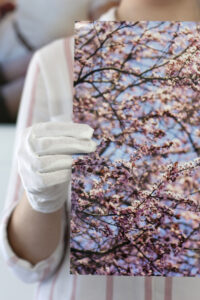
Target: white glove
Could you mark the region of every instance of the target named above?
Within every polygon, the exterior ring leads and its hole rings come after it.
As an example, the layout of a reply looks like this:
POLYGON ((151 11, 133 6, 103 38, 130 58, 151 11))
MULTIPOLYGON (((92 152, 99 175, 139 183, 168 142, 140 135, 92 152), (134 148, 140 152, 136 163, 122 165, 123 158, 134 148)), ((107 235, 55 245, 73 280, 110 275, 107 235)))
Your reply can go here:
POLYGON ((26 128, 21 137, 17 150, 18 168, 22 183, 27 195, 27 197, 33 209, 45 213, 50 213, 60 209, 67 199, 67 193, 71 179, 72 155, 80 153, 90 153, 96 150, 97 144, 91 139, 94 131, 95 130, 86 124, 73 123, 72 121, 67 122, 63 122, 49 121, 51 122, 37 123, 30 127, 26 128))

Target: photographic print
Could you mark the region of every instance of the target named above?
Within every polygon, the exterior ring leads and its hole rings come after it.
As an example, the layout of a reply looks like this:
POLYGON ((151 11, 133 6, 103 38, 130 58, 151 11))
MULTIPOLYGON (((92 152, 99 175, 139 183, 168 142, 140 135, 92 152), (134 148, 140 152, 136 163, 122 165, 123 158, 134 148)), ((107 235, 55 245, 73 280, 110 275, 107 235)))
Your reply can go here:
POLYGON ((93 138, 98 144, 96 151, 85 155, 81 154, 73 156, 71 196, 70 274, 93 275, 151 276, 200 276, 200 37, 200 23, 192 22, 157 22, 153 21, 123 22, 96 22, 75 22, 74 92, 73 107, 73 122, 89 124, 94 130, 93 138))

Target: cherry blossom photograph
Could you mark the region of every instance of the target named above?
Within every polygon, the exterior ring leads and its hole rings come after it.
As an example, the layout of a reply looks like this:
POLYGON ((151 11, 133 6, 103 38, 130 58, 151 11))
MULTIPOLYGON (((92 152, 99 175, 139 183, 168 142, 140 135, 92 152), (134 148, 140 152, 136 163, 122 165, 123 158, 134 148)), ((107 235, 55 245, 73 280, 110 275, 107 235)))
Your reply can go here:
POLYGON ((156 21, 119 22, 98 21, 89 22, 75 22, 73 122, 89 124, 94 130, 92 138, 98 145, 93 153, 73 155, 71 183, 70 255, 70 274, 92 275, 190 277, 200 277, 200 22, 156 21))

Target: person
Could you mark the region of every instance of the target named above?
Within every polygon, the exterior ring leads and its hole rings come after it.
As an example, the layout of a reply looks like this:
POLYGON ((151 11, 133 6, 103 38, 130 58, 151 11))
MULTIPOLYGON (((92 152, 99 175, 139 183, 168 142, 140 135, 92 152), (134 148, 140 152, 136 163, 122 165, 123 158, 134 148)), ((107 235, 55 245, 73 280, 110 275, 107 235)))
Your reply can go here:
MULTIPOLYGON (((30 60, 34 51, 56 39, 71 35, 73 32, 73 21, 80 18, 84 19, 90 17, 92 18, 96 11, 104 4, 105 0, 81 0, 83 1, 63 0, 58 2, 54 0, 47 1, 33 0, 35 1, 18 0, 16 3, 16 9, 9 12, 0 20, 0 107, 0 123, 14 123, 16 122, 19 105, 24 82, 24 77, 30 60), (44 13, 48 8, 48 14, 44 13)), ((5 8, 6 2, 5 1, 1 1, 4 5, 5 8)), ((108 4, 111 0, 107 0, 108 4)))
MULTIPOLYGON (((84 300, 119 300, 123 299, 148 300, 164 299, 169 300, 198 300, 200 291, 199 284, 199 278, 132 277, 128 276, 86 276, 69 274, 70 264, 69 256, 70 184, 71 165, 72 165, 71 155, 81 151, 88 153, 95 151, 95 145, 92 139, 93 129, 83 124, 79 125, 72 122, 73 85, 73 47, 74 43, 73 36, 65 39, 57 40, 34 54, 30 64, 23 93, 18 120, 12 168, 5 207, 1 222, 0 237, 0 244, 3 256, 9 267, 22 281, 30 283, 39 282, 35 294, 35 299, 84 300), (87 146, 83 140, 87 141, 87 146)), ((133 9, 141 0, 123 0, 118 8, 112 9, 99 18, 105 21, 122 20, 116 17, 123 15, 123 20, 129 15, 130 7, 133 9)), ((150 5, 148 0, 143 0, 143 8, 150 5)), ((177 18, 181 19, 177 9, 177 18)))
POLYGON ((80 18, 83 19, 88 18, 88 14, 91 14, 93 10, 93 5, 97 7, 97 4, 102 2, 102 0, 84 0, 80 1, 66 0, 62 0, 58 2, 54 0, 45 1, 35 0, 36 1, 16 0, 16 9, 12 12, 6 15, 0 23, 0 63, 7 61, 10 59, 16 59, 21 56, 30 52, 38 49, 54 40, 73 34, 73 21, 80 18))

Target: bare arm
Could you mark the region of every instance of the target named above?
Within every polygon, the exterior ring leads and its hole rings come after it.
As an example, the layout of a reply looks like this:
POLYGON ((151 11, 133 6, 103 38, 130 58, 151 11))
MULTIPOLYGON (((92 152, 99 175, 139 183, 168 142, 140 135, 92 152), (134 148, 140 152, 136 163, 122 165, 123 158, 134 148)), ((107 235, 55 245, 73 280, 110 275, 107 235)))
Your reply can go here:
POLYGON ((56 249, 61 237, 62 222, 66 202, 68 198, 70 190, 71 171, 72 163, 72 155, 79 153, 89 153, 95 151, 97 144, 91 138, 94 130, 89 125, 69 122, 49 122, 37 123, 25 130, 21 136, 17 153, 19 175, 21 176, 23 184, 28 196, 24 195, 17 205, 12 215, 8 224, 8 240, 15 253, 20 257, 25 259, 34 264, 49 257, 56 249))
POLYGON ((53 253, 57 246, 60 238, 61 230, 61 223, 64 206, 56 212, 46 214, 33 210, 28 201, 25 192, 22 198, 16 207, 11 216, 8 225, 8 239, 11 246, 14 252, 21 258, 27 260, 34 265, 40 261, 47 258, 53 253))

